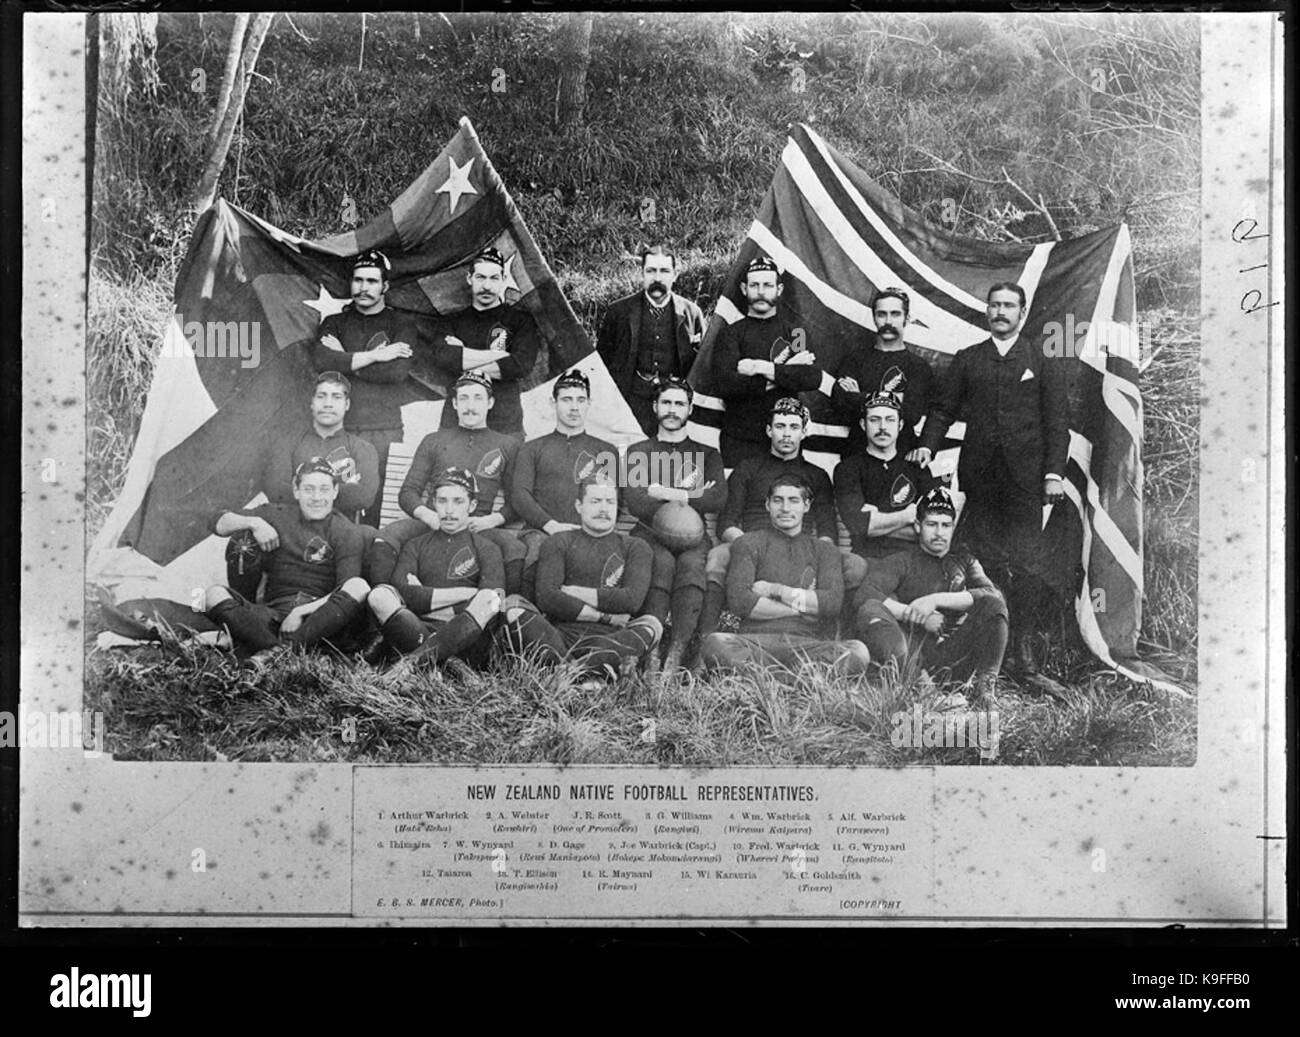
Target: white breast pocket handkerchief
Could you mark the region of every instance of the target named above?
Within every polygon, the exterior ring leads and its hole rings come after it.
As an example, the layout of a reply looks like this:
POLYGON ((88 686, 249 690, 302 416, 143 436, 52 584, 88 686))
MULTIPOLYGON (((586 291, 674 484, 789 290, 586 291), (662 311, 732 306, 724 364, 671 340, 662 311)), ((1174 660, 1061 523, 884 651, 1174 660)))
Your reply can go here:
POLYGON ((1034 378, 1034 375, 1031 369, 1026 369, 1023 374, 1020 380, 1022 382, 1030 380, 1034 378))

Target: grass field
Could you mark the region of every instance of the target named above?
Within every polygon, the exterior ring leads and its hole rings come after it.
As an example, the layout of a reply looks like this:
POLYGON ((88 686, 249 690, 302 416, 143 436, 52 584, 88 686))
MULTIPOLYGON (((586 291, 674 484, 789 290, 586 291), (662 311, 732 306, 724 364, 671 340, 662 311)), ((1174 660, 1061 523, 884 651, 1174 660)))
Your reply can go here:
POLYGON ((1080 667, 1065 701, 1037 698, 1004 681, 997 717, 995 748, 896 746, 899 719, 919 702, 926 717, 942 688, 921 690, 914 676, 890 673, 871 683, 834 677, 825 667, 806 666, 796 675, 755 670, 711 677, 635 677, 593 689, 569 666, 545 669, 513 657, 491 671, 463 675, 428 669, 392 682, 346 656, 296 652, 273 669, 255 676, 224 651, 175 643, 141 649, 90 652, 85 708, 106 713, 107 751, 122 759, 355 762, 633 764, 656 766, 797 765, 901 766, 915 764, 1191 765, 1195 759, 1195 702, 1147 692, 1124 679, 1080 667))

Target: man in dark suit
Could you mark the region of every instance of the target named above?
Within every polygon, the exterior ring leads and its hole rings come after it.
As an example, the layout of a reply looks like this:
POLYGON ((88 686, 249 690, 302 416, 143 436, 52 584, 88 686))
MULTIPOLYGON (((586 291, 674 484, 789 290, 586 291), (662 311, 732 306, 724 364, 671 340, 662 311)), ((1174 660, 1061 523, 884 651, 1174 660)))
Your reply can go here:
POLYGON ((926 419, 918 461, 928 465, 951 424, 960 417, 967 421, 957 474, 968 501, 959 531, 962 541, 984 562, 991 577, 1005 590, 1010 616, 1013 664, 1025 674, 1037 673, 1031 647, 1034 619, 1051 603, 1045 581, 1047 558, 1042 530, 1042 505, 1057 503, 1063 495, 1069 440, 1069 418, 1066 373, 1063 363, 1046 356, 1035 339, 1019 334, 1025 315, 1025 293, 1017 283, 999 282, 988 289, 986 314, 992 338, 957 352, 926 419))
POLYGON ((702 312, 696 304, 671 291, 677 274, 674 254, 663 245, 648 248, 641 254, 643 290, 611 303, 604 316, 598 334, 597 349, 625 400, 647 436, 653 436, 658 428, 654 408, 656 379, 669 377, 686 378, 706 328, 702 312))

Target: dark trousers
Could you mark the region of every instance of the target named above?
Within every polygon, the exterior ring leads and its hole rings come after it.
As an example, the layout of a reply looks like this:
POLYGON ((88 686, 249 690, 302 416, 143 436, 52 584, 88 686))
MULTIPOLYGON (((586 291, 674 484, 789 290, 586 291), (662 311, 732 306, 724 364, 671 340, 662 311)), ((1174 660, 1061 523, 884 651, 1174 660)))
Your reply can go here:
POLYGON ((339 634, 361 615, 362 604, 337 588, 322 606, 306 618, 294 633, 280 636, 279 626, 293 608, 314 600, 311 596, 303 593, 262 604, 251 602, 235 590, 228 588, 232 597, 207 613, 213 621, 227 626, 236 641, 257 651, 285 642, 290 642, 307 645, 339 634))
POLYGON ((640 660, 658 644, 662 628, 652 617, 639 617, 622 628, 582 622, 552 622, 525 599, 511 597, 502 605, 507 618, 502 628, 507 645, 515 654, 538 653, 545 662, 556 663, 566 658, 581 662, 585 671, 618 670, 624 659, 640 660), (523 609, 522 614, 512 621, 507 614, 514 608, 523 609))
POLYGON ((934 673, 947 668, 953 679, 963 680, 972 673, 998 673, 1007 644, 1007 607, 1000 596, 980 597, 952 632, 941 640, 922 628, 902 624, 892 616, 881 601, 869 601, 860 606, 857 613, 857 631, 867 646, 873 660, 880 665, 893 658, 901 668, 910 657, 919 657, 921 665, 934 673))
POLYGON ((375 447, 378 457, 379 489, 372 504, 363 514, 361 521, 368 525, 376 528, 380 527, 384 493, 387 475, 387 462, 391 444, 402 440, 404 434, 401 427, 386 429, 369 429, 357 430, 357 434, 375 447))
POLYGON ((766 438, 754 441, 738 438, 731 434, 724 426, 719 435, 719 451, 726 469, 733 469, 743 460, 750 458, 762 458, 772 451, 770 440, 766 438))
POLYGON ((654 437, 658 428, 658 421, 653 409, 654 399, 653 394, 645 395, 639 393, 635 386, 625 398, 634 416, 647 437, 654 437))
POLYGON ((1011 629, 1017 637, 1032 632, 1055 603, 1048 571, 1048 552, 1042 527, 1042 490, 1026 490, 1015 481, 1009 466, 1014 462, 998 450, 985 469, 961 485, 968 498, 957 531, 957 543, 965 546, 979 560, 989 578, 1004 592, 1011 629))
POLYGON ((677 554, 673 553, 644 528, 638 527, 631 534, 650 543, 653 557, 651 583, 642 611, 666 624, 671 614, 672 644, 683 649, 697 629, 704 600, 706 579, 705 568, 710 546, 707 536, 700 545, 677 554))

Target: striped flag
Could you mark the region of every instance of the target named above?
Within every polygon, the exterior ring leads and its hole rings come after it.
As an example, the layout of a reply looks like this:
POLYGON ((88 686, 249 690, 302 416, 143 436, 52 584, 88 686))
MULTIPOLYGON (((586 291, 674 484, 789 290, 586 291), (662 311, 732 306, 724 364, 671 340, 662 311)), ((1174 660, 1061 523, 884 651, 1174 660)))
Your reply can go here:
MULTIPOLYGON (((739 290, 748 263, 759 254, 769 255, 784 272, 782 305, 793 309, 821 368, 834 372, 847 351, 871 346, 874 325, 868 303, 875 289, 901 285, 911 297, 906 346, 929 361, 940 378, 956 351, 989 338, 984 299, 989 284, 1008 279, 1024 286, 1029 306, 1021 335, 1031 335, 1051 355, 1068 357, 1071 438, 1066 488, 1069 505, 1054 507, 1048 530, 1061 551, 1062 589, 1074 596, 1079 627, 1087 646, 1105 662, 1142 681, 1139 663, 1117 664, 1135 657, 1142 603, 1142 404, 1138 386, 1138 345, 1129 232, 1124 224, 1067 241, 1031 245, 980 242, 937 230, 901 204, 807 127, 793 130, 770 187, 727 278, 690 378, 697 391, 693 436, 716 446, 725 407, 712 385, 712 348, 721 327, 742 318, 744 302, 739 290)), ((805 455, 831 472, 849 435, 825 397, 813 391, 803 396, 813 413, 805 455)), ((941 475, 953 471, 965 426, 957 422, 932 468, 941 475)))
MULTIPOLYGON (((298 238, 221 199, 198 220, 174 290, 174 316, 167 327, 121 495, 88 554, 87 580, 116 588, 116 598, 157 597, 192 603, 203 586, 224 580, 223 540, 209 535, 209 523, 218 508, 239 508, 261 499, 255 486, 262 446, 307 421, 309 391, 315 376, 307 354, 320 322, 348 302, 351 256, 371 248, 385 251, 394 266, 387 304, 423 317, 455 312, 470 305, 466 277, 473 255, 491 245, 506 258, 507 301, 529 309, 546 344, 523 388, 524 431, 530 438, 553 429, 549 382, 563 370, 577 364, 592 378, 593 403, 589 431, 622 447, 643 435, 581 327, 467 118, 456 133, 430 166, 380 216, 354 231, 315 242, 298 238)), ((404 436, 412 445, 438 424, 447 379, 426 363, 418 346, 411 379, 402 387, 404 436)))

